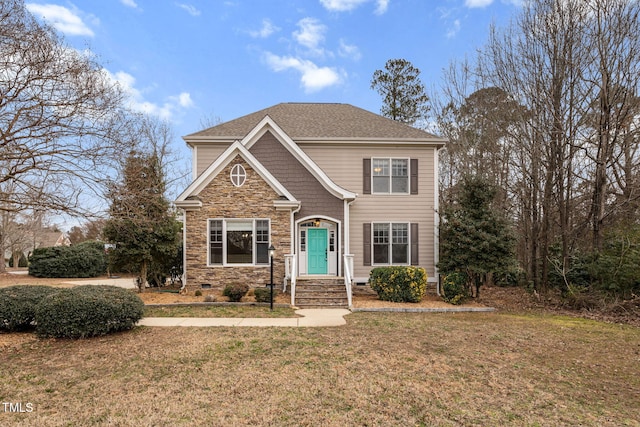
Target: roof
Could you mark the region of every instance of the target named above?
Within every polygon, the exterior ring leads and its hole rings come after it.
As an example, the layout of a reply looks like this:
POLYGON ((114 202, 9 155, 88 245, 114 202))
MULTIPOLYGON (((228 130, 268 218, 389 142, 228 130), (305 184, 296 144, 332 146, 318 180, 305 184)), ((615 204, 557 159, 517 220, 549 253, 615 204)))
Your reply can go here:
POLYGON ((332 139, 336 140, 347 139, 370 139, 417 140, 432 141, 438 143, 444 143, 445 139, 424 131, 348 104, 332 103, 281 103, 264 109, 201 131, 185 136, 184 140, 210 138, 241 139, 254 129, 259 122, 267 116, 271 117, 286 134, 294 140, 310 139, 315 140, 332 139))

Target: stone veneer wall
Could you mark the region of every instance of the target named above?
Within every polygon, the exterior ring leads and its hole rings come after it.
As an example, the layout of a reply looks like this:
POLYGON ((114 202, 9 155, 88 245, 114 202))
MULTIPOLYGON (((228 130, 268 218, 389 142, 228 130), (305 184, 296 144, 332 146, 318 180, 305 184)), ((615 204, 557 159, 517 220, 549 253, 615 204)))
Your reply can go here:
POLYGON ((186 275, 187 291, 193 291, 201 288, 202 284, 210 284, 212 288, 221 290, 228 284, 236 282, 248 284, 252 288, 265 286, 271 276, 269 266, 234 267, 222 266, 207 266, 208 218, 270 218, 271 241, 276 249, 274 260, 274 281, 277 286, 282 282, 284 275, 284 255, 290 253, 290 211, 276 211, 272 202, 280 197, 239 155, 222 171, 218 174, 207 187, 202 190, 198 196, 204 204, 200 210, 186 211, 186 275), (246 169, 247 177, 243 186, 237 188, 231 183, 230 176, 231 167, 239 163, 246 169))

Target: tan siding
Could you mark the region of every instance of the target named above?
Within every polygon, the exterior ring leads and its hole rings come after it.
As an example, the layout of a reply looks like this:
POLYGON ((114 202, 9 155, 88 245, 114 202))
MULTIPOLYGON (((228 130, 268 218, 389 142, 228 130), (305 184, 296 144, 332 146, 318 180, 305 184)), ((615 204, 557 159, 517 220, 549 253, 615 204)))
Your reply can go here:
POLYGON ((230 144, 198 144, 196 149, 194 152, 196 156, 196 176, 198 176, 229 147, 230 144))
POLYGON ((300 145, 304 150, 327 174, 335 182, 346 189, 360 194, 357 199, 351 206, 350 217, 350 249, 354 256, 355 277, 368 277, 371 268, 363 265, 362 251, 363 239, 363 223, 380 221, 399 222, 419 222, 419 264, 427 270, 429 277, 434 276, 434 225, 435 217, 434 190, 434 147, 404 146, 399 145, 366 147, 354 145, 329 146, 313 145, 300 145), (395 195, 363 195, 362 159, 366 157, 384 157, 415 158, 419 159, 419 194, 401 196, 395 195))

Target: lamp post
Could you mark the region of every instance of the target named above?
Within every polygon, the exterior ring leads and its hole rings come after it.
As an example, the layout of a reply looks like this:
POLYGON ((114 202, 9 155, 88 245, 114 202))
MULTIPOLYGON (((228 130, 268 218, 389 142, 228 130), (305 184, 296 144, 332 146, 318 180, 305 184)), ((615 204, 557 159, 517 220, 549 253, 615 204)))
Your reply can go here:
POLYGON ((270 259, 270 282, 268 286, 270 286, 270 310, 273 311, 273 292, 274 287, 273 278, 273 260, 275 252, 275 248, 272 243, 268 249, 268 251, 270 259))

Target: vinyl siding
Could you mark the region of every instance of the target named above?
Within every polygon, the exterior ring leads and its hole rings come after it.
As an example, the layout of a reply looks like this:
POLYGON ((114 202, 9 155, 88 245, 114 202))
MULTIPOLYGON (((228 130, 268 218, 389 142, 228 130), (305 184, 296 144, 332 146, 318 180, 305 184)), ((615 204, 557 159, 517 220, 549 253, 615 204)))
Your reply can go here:
POLYGON ((195 177, 199 176, 209 166, 233 143, 231 142, 227 143, 218 143, 214 144, 208 143, 194 145, 193 155, 196 156, 196 172, 195 177))
POLYGON ((322 144, 300 144, 301 148, 320 166, 335 183, 360 195, 351 206, 350 215, 350 248, 354 256, 355 277, 368 277, 371 267, 364 265, 363 254, 363 222, 411 222, 419 224, 419 265, 425 268, 430 279, 434 276, 434 232, 435 210, 434 189, 435 175, 434 154, 435 148, 430 146, 404 145, 379 145, 367 146, 352 144, 330 145, 322 144), (419 162, 418 172, 419 190, 418 195, 389 195, 363 194, 363 158, 374 158, 372 157, 417 158, 419 162))

